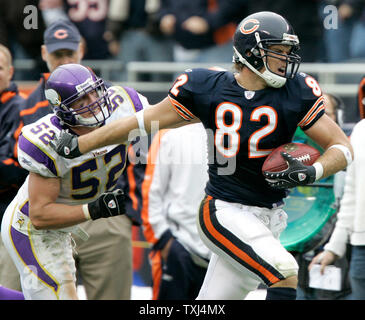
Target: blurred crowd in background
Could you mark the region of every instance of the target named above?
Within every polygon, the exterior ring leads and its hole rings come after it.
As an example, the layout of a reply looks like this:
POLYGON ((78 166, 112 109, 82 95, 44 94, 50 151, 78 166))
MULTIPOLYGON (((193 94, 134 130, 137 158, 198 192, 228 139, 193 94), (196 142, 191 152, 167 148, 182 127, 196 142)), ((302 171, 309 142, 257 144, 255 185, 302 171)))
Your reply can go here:
POLYGON ((13 80, 38 80, 40 72, 45 72, 47 68, 40 55, 40 47, 43 42, 43 33, 46 27, 56 20, 69 19, 77 26, 83 38, 86 48, 84 59, 108 60, 113 59, 120 62, 122 67, 114 71, 111 81, 126 81, 125 65, 132 61, 222 62, 228 63, 232 47, 231 38, 238 22, 250 13, 267 10, 276 12, 287 18, 292 24, 300 40, 302 62, 335 62, 360 61, 365 58, 365 17, 365 0, 278 0, 274 2, 266 0, 257 1, 249 0, 196 0, 192 1, 180 0, 95 0, 0 0, 0 6, 7 9, 0 12, 0 43, 10 48, 14 59, 33 59, 37 66, 28 72, 16 72, 13 80))

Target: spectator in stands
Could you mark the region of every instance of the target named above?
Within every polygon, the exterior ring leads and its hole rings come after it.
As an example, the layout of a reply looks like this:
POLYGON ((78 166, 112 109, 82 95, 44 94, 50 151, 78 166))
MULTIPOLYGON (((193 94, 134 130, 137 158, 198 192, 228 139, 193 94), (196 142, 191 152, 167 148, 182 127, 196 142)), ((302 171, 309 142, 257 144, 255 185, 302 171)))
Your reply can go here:
MULTIPOLYGON (((12 57, 9 49, 0 43, 0 222, 1 222, 4 212, 16 194, 19 187, 24 181, 27 175, 26 169, 21 168, 17 160, 17 142, 21 127, 20 122, 19 110, 20 104, 25 100, 19 94, 16 84, 11 81, 14 73, 14 68, 12 64, 12 57)), ((0 238, 0 283, 6 287, 11 287, 12 278, 11 273, 11 269, 6 268, 8 257, 5 249, 0 238)), ((17 290, 21 291, 18 286, 17 290)))
POLYGON ((39 48, 42 43, 43 39, 42 39, 45 28, 44 22, 42 16, 38 12, 37 8, 39 0, 0 0, 0 43, 8 47, 11 52, 14 59, 33 59, 35 66, 29 71, 16 70, 14 76, 14 80, 37 80, 40 72, 44 71, 46 67, 41 59, 39 55, 39 48))
MULTIPOLYGON (((126 65, 132 61, 148 61, 161 62, 172 61, 172 42, 160 32, 157 24, 156 15, 159 8, 158 2, 149 0, 110 0, 110 5, 104 38, 109 42, 109 49, 116 58, 123 62, 123 69, 122 73, 115 73, 113 80, 122 81, 127 81, 127 74, 126 65), (157 6, 153 5, 157 3, 157 6)), ((171 76, 161 75, 156 74, 152 77, 144 76, 141 80, 166 81, 172 81, 171 76)))
POLYGON ((146 240, 152 245, 150 260, 152 265, 153 299, 158 300, 191 300, 197 297, 205 276, 210 256, 210 250, 204 245, 199 236, 196 223, 197 215, 200 203, 204 196, 204 190, 208 178, 207 169, 207 137, 204 126, 200 123, 182 127, 177 129, 161 130, 154 137, 148 154, 145 179, 142 184, 142 192, 143 204, 142 211, 143 229, 146 240))
POLYGON ((356 113, 360 120, 365 118, 365 75, 360 81, 357 94, 357 103, 358 109, 357 107, 356 113))
MULTIPOLYGON (((87 298, 91 300, 114 299, 112 300, 131 299, 132 273, 131 232, 131 220, 123 215, 106 219, 100 219, 95 221, 82 223, 81 227, 91 236, 85 242, 75 235, 76 248, 75 257, 78 274, 81 278, 86 292, 87 298)), ((44 33, 44 44, 41 48, 42 57, 46 62, 51 73, 57 66, 67 63, 80 63, 83 56, 83 47, 78 29, 69 20, 61 20, 50 25, 44 33)), ((45 97, 44 90, 45 82, 49 74, 44 74, 39 85, 29 96, 20 112, 24 124, 31 123, 50 112, 49 104, 45 97)), ((16 290, 20 290, 19 276, 10 258, 4 263, 7 267, 7 274, 0 277, 0 284, 4 278, 14 275, 12 284, 7 283, 7 287, 16 290)))
POLYGON ((159 12, 160 30, 166 35, 170 36, 174 41, 173 55, 174 61, 181 62, 221 62, 230 63, 232 59, 232 38, 237 24, 241 19, 247 15, 247 0, 215 0, 211 1, 203 0, 190 1, 178 0, 165 0, 159 12))
POLYGON ((19 106, 25 99, 20 95, 16 84, 11 81, 14 73, 14 68, 12 64, 12 57, 9 49, 3 45, 0 45, 0 161, 0 195, 0 217, 7 206, 16 193, 18 187, 24 180, 26 176, 26 172, 19 165, 17 158, 16 144, 19 133, 20 118, 19 115, 19 106))
MULTIPOLYGON (((310 288, 309 285, 309 277, 308 266, 310 262, 315 255, 323 250, 323 244, 327 242, 333 231, 337 213, 340 208, 340 202, 343 195, 346 172, 346 170, 338 171, 334 176, 333 185, 333 189, 335 201, 333 205, 337 212, 326 223, 319 232, 320 236, 316 235, 317 238, 321 240, 322 245, 317 245, 317 247, 310 251, 295 255, 299 265, 299 280, 297 292, 297 300, 321 300, 348 299, 351 292, 351 289, 348 277, 349 265, 348 252, 335 262, 336 267, 341 268, 341 285, 342 287, 340 291, 333 291, 310 288)), ((325 113, 341 127, 343 126, 343 112, 345 108, 344 103, 340 97, 334 94, 324 93, 323 96, 324 97, 325 113)))
POLYGON ((53 72, 58 66, 69 63, 80 63, 84 55, 84 44, 81 40, 80 34, 75 26, 68 20, 60 20, 52 24, 45 30, 44 37, 44 42, 41 46, 41 55, 43 60, 46 64, 49 72, 42 74, 39 84, 35 90, 28 96, 20 114, 24 125, 34 122, 40 118, 51 112, 49 105, 44 92, 45 88, 45 84, 51 72, 53 72))
POLYGON ((365 4, 363 0, 321 0, 321 14, 323 19, 324 37, 324 41, 326 52, 328 62, 341 62, 356 58, 365 58, 365 46, 364 41, 360 40, 365 37, 365 4), (333 7, 329 7, 330 5, 335 6, 337 12, 334 12, 336 15, 330 19, 328 15, 333 14, 333 7), (325 23, 325 19, 328 19, 329 25, 325 23))
POLYGON ((301 0, 297 1, 289 0, 278 0, 274 1, 268 0, 261 0, 259 1, 251 0, 249 8, 251 13, 269 10, 284 16, 291 22, 295 32, 298 36, 300 43, 300 49, 299 53, 301 57, 302 62, 316 62, 323 59, 321 50, 322 50, 321 45, 323 41, 322 31, 323 29, 319 14, 319 1, 315 0, 301 0))
POLYGON ((103 37, 109 4, 109 0, 102 0, 84 1, 80 2, 69 0, 40 0, 40 7, 47 26, 53 22, 67 17, 70 21, 74 23, 85 41, 85 54, 84 59, 90 60, 97 59, 108 59, 111 57, 107 43, 103 37))
POLYGON ((335 228, 329 242, 325 245, 324 251, 315 256, 311 263, 310 268, 317 263, 321 264, 321 272, 323 273, 326 266, 331 264, 339 258, 344 256, 347 247, 349 244, 351 249, 350 269, 349 274, 352 292, 351 299, 358 300, 365 300, 365 279, 363 269, 365 262, 365 239, 363 231, 365 227, 364 222, 364 210, 365 204, 362 196, 364 176, 364 151, 363 138, 365 130, 365 121, 362 120, 355 125, 351 135, 351 141, 354 151, 354 162, 348 167, 347 172, 342 200, 335 228))

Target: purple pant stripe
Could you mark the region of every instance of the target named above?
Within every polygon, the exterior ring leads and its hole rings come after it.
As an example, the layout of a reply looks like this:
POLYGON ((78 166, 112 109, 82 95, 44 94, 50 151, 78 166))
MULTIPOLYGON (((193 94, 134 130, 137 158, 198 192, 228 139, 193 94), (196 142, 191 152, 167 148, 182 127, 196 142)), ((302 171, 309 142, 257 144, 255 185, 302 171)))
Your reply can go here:
POLYGON ((37 277, 50 286, 57 292, 59 286, 44 270, 39 264, 33 253, 31 245, 30 240, 27 236, 20 232, 15 229, 16 228, 11 227, 11 237, 15 247, 18 253, 23 261, 26 265, 31 266, 36 269, 37 277))

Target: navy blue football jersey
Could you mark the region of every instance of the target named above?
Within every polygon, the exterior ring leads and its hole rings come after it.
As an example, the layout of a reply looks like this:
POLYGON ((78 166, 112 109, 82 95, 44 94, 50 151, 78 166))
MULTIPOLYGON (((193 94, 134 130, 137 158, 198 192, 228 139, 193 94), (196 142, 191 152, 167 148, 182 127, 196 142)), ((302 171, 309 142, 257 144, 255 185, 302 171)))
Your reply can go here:
POLYGON ((262 165, 268 155, 274 148, 291 141, 298 126, 304 130, 310 128, 324 113, 323 99, 320 87, 314 78, 303 73, 297 74, 295 78, 287 81, 282 88, 273 88, 269 87, 259 91, 249 91, 240 86, 231 72, 205 69, 188 70, 177 78, 169 92, 169 97, 177 112, 187 121, 198 117, 207 129, 208 139, 208 146, 209 180, 206 187, 206 194, 225 201, 270 208, 276 203, 280 202, 286 195, 285 190, 277 190, 269 187, 261 172, 262 165))

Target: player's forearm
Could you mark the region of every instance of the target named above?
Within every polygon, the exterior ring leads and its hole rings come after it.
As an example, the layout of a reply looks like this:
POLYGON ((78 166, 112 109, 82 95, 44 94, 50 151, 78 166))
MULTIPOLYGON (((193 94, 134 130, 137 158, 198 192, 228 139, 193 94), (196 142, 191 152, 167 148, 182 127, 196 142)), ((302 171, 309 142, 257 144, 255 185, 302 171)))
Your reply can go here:
MULTIPOLYGON (((117 120, 86 135, 83 135, 78 138, 78 145, 79 151, 83 154, 88 152, 94 149, 113 144, 123 143, 128 140, 131 141, 138 135, 140 127, 135 115, 117 120)), ((143 111, 143 124, 144 128, 147 133, 154 132, 181 123, 182 119, 174 110, 168 98, 165 98, 164 100, 157 104, 148 108, 143 111)))
POLYGON ((134 129, 138 128, 138 124, 135 116, 132 116, 117 120, 90 133, 86 135, 83 135, 78 138, 79 148, 80 152, 84 154, 90 151, 104 146, 123 143, 128 140, 129 132, 134 129))
POLYGON ((33 225, 37 229, 55 229, 64 228, 76 225, 87 220, 84 213, 82 209, 82 205, 75 205, 75 206, 53 203, 40 207, 32 207, 32 203, 30 206, 30 214, 29 212, 30 219, 33 225))
MULTIPOLYGON (((340 150, 336 148, 331 148, 326 150, 326 151, 318 160, 322 165, 324 170, 323 171, 323 178, 330 176, 344 169, 348 166, 348 162, 343 152, 340 150)), ((346 143, 342 144, 340 144, 347 148, 351 154, 352 159, 353 158, 353 154, 351 145, 346 143)))

